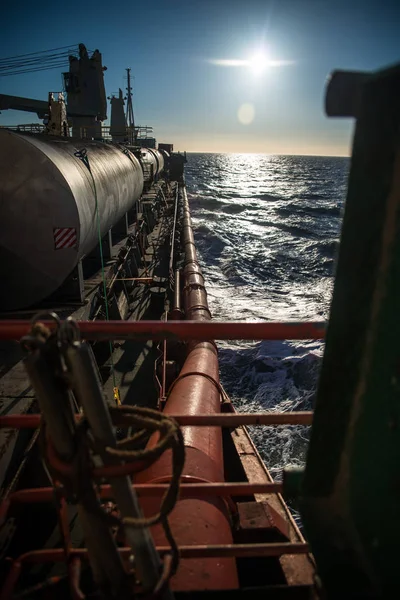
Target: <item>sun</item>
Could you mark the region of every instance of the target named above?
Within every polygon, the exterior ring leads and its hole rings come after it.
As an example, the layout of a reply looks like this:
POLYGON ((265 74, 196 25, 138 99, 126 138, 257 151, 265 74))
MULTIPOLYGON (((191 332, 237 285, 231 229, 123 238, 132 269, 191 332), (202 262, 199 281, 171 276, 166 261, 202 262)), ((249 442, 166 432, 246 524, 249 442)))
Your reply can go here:
POLYGON ((261 53, 257 53, 251 57, 249 61, 249 65, 254 73, 254 74, 258 75, 262 73, 266 68, 268 65, 268 59, 265 54, 261 53))
POLYGON ((208 62, 214 65, 224 67, 234 67, 245 68, 253 72, 254 75, 258 76, 264 73, 267 69, 294 65, 296 61, 288 60, 283 60, 271 59, 269 52, 264 49, 261 49, 251 55, 246 59, 209 59, 208 62))

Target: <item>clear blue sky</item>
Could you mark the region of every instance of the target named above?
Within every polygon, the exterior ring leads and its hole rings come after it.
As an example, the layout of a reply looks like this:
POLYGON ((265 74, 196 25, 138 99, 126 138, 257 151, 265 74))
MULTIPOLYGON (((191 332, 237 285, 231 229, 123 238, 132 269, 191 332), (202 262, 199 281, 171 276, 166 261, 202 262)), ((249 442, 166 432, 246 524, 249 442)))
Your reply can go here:
MULTIPOLYGON (((98 48, 108 69, 104 75, 108 95, 125 86, 124 69, 131 66, 134 77, 134 105, 137 122, 154 126, 158 141, 173 141, 178 149, 193 151, 251 152, 347 155, 353 126, 349 120, 326 119, 322 109, 326 76, 335 68, 373 70, 400 60, 400 0, 190 0, 95 2, 66 3, 9 1, 2 15, 2 35, 0 39, 0 57, 5 57, 83 42, 90 49, 98 48), (214 59, 246 60, 261 49, 271 58, 291 63, 276 67, 268 67, 258 76, 247 66, 227 67, 211 64, 214 59), (241 124, 237 113, 243 104, 251 104, 254 115, 251 123, 241 124)), ((47 92, 61 90, 60 70, 0 78, 0 93, 47 99, 47 92)), ((5 111, 0 117, 0 124, 35 121, 34 115, 5 111)))

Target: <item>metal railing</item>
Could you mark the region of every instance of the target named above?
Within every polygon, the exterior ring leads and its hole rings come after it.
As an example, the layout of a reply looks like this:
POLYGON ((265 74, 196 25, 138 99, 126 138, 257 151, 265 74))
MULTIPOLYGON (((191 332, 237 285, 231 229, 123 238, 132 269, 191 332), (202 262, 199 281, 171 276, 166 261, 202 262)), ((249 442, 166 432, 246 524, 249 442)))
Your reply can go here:
MULTIPOLYGON (((316 340, 325 338, 326 322, 237 322, 195 321, 80 321, 77 323, 82 339, 91 340, 120 340, 124 339, 147 340, 179 339, 184 341, 193 340, 204 341, 215 340, 316 340)), ((0 340, 18 340, 29 332, 31 325, 29 321, 19 320, 0 320, 0 340)), ((44 321, 45 325, 51 329, 55 327, 54 321, 44 321)))
MULTIPOLYGON (((89 322, 82 321, 78 323, 82 338, 89 340, 144 339, 169 340, 173 339, 194 340, 226 339, 273 340, 323 339, 325 335, 325 322, 261 322, 255 323, 233 322, 144 321, 140 322, 102 321, 89 322)), ((182 426, 211 426, 233 428, 250 425, 311 425, 313 413, 309 411, 298 412, 240 413, 205 415, 170 415, 182 426)), ((306 542, 285 542, 281 543, 262 543, 179 546, 179 553, 182 558, 219 557, 278 557, 288 554, 308 554, 311 550, 306 542)), ((216 496, 228 498, 261 494, 282 494, 284 490, 283 483, 220 482, 208 483, 181 483, 180 490, 181 498, 216 496)), ((67 557, 65 549, 47 549, 28 552, 14 560, 3 587, 1 598, 11 598, 23 565, 65 561, 67 557)), ((3 523, 11 506, 17 504, 45 503, 54 501, 54 487, 22 490, 9 494, 0 505, 0 518, 3 523)), ((0 417, 0 428, 37 429, 41 424, 41 415, 8 415, 0 417)), ((4 321, 0 322, 0 340, 17 340, 28 333, 32 323, 26 321, 4 321)), ((92 477, 118 477, 124 474, 132 474, 138 470, 138 464, 128 462, 122 465, 114 465, 92 468, 92 477)), ((133 486, 139 497, 161 497, 165 492, 169 484, 137 484, 133 486)), ((68 548, 68 558, 87 559, 87 549, 68 548)), ((102 485, 98 487, 99 497, 104 500, 113 498, 111 485, 102 485)), ((120 556, 131 556, 131 548, 119 548, 120 556)), ((66 496, 62 485, 57 488, 57 498, 66 496)), ((169 551, 170 547, 156 547, 161 556, 169 551)), ((48 327, 53 328, 53 322, 44 322, 48 327)), ((83 419, 82 415, 76 415, 77 420, 83 419)), ((69 475, 64 464, 65 476, 69 475)))

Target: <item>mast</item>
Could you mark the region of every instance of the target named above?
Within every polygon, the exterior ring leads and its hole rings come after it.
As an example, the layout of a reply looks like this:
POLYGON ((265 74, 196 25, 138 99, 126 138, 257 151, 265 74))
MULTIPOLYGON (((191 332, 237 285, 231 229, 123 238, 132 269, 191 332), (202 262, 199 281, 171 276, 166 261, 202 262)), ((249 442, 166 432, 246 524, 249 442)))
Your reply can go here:
POLYGON ((132 97, 131 76, 130 74, 132 69, 128 68, 126 69, 127 73, 127 98, 126 117, 126 121, 128 129, 132 132, 134 142, 136 142, 135 127, 133 108, 132 97))

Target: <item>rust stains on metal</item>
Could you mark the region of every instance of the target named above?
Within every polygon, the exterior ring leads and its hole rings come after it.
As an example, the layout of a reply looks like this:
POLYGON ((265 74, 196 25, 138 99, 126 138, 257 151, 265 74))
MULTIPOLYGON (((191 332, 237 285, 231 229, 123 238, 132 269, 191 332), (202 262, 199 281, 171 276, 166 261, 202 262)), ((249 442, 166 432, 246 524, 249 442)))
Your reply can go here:
POLYGON ((290 541, 290 527, 288 521, 275 509, 267 501, 257 502, 246 502, 238 503, 239 526, 238 535, 238 540, 243 542, 274 541, 290 541))
MULTIPOLYGON (((232 483, 222 482, 203 483, 193 482, 191 483, 182 483, 180 487, 180 497, 184 498, 206 496, 220 496, 224 497, 231 496, 248 496, 253 494, 270 493, 282 493, 284 486, 280 483, 259 483, 251 484, 243 482, 232 483)), ((9 495, 7 499, 8 504, 13 503, 39 503, 52 502, 54 499, 54 490, 51 486, 44 488, 35 488, 17 491, 9 495)), ((133 486, 138 496, 147 497, 153 496, 160 497, 164 495, 169 486, 165 483, 158 483, 154 484, 136 484, 133 486)), ((110 485, 101 485, 98 489, 100 498, 105 499, 113 498, 113 493, 110 485)), ((63 488, 59 488, 57 492, 61 494, 64 492, 63 488)), ((3 514, 3 508, 0 508, 0 514, 3 514)))
MULTIPOLYGON (((205 295, 205 290, 191 288, 186 290, 185 296, 191 300, 196 299, 196 305, 193 304, 187 315, 200 320, 172 321, 78 321, 78 326, 83 338, 90 340, 121 340, 125 339, 146 340, 150 339, 159 340, 196 340, 200 341, 215 340, 260 340, 264 339, 275 340, 287 340, 323 339, 325 335, 326 322, 217 322, 209 321, 209 310, 200 304, 197 297, 205 295)), ((0 340, 19 340, 30 331, 31 325, 29 321, 19 320, 0 320, 0 340)), ((54 324, 46 321, 44 325, 54 329, 54 324)))
MULTIPOLYGON (((313 411, 282 412, 251 413, 197 414, 198 415, 179 414, 171 413, 170 416, 176 420, 180 426, 185 426, 208 427, 210 426, 231 428, 247 425, 311 425, 313 416, 313 411)), ((0 416, 0 428, 8 428, 27 429, 40 427, 41 417, 38 413, 30 415, 10 415, 0 416)), ((124 425, 124 417, 114 420, 114 424, 124 425)), ((79 421, 82 417, 78 414, 75 418, 79 421)))
MULTIPOLYGON (((304 543, 272 543, 270 544, 239 544, 217 545, 187 545, 178 547, 180 555, 183 559, 195 559, 232 558, 248 558, 261 556, 265 557, 291 555, 301 555, 309 552, 309 546, 304 543)), ((37 550, 29 552, 19 557, 14 561, 2 588, 0 598, 4 600, 11 598, 24 564, 42 564, 51 562, 57 563, 66 561, 64 549, 51 549, 49 550, 37 550)), ((70 549, 70 560, 83 559, 88 559, 87 548, 70 549)), ((122 558, 129 558, 132 553, 131 548, 120 548, 119 551, 122 558)), ((156 549, 162 557, 170 552, 169 546, 157 546, 156 549)))
MULTIPOLYGON (((232 439, 235 445, 248 480, 250 484, 272 482, 272 478, 261 458, 245 427, 239 427, 232 432, 232 439)), ((308 552, 303 555, 295 555, 295 552, 288 555, 281 555, 280 562, 288 585, 312 585, 314 581, 315 566, 312 557, 308 552)), ((255 499, 260 502, 267 501, 290 525, 290 542, 295 544, 300 543, 304 543, 304 538, 295 523, 280 493, 276 494, 267 493, 255 493, 255 499)))

